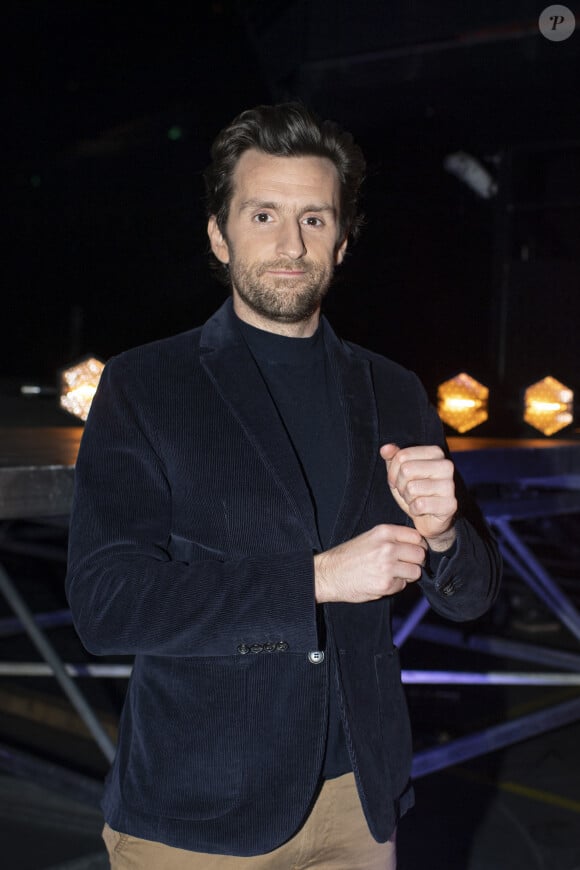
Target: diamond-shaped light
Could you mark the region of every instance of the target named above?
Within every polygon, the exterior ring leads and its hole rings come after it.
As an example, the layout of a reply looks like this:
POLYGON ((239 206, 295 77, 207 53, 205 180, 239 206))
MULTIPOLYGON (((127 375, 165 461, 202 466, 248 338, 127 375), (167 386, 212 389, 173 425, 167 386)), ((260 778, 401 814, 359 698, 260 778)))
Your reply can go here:
POLYGON ((93 357, 89 357, 70 367, 60 372, 60 405, 63 409, 84 421, 87 419, 90 408, 104 365, 101 361, 93 357))
POLYGON ((559 431, 573 422, 573 391, 551 376, 548 376, 528 387, 525 392, 525 402, 524 421, 547 436, 559 431))
POLYGON ((440 384, 438 388, 438 412, 442 421, 457 431, 463 433, 479 425, 488 419, 488 401, 489 389, 464 372, 460 373, 453 378, 440 384))

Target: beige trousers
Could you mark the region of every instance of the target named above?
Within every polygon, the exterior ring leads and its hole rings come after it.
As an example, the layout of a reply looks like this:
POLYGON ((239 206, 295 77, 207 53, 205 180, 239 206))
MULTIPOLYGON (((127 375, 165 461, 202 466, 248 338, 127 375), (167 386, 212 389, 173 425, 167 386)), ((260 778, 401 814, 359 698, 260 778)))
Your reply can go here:
POLYGON ((394 834, 389 842, 380 845, 372 838, 362 811, 352 772, 328 781, 324 785, 309 817, 300 830, 287 842, 270 853, 252 857, 233 857, 187 851, 114 831, 106 824, 103 833, 111 863, 111 870, 311 870, 396 870, 396 851, 394 834))

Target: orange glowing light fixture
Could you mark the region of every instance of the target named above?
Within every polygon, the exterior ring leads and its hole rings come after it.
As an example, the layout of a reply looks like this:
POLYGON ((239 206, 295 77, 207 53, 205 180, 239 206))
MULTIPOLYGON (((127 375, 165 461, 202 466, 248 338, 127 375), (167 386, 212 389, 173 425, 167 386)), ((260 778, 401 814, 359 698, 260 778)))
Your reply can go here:
POLYGON ((573 391, 551 376, 548 376, 525 389, 525 402, 524 421, 547 436, 554 434, 573 422, 573 391))
POLYGON ((461 373, 439 385, 438 390, 438 412, 442 421, 457 431, 463 433, 485 422, 488 418, 488 401, 489 391, 487 387, 483 385, 466 373, 461 373))
POLYGON ((101 361, 93 357, 89 357, 60 372, 60 405, 63 409, 84 421, 87 419, 90 408, 104 365, 101 361))

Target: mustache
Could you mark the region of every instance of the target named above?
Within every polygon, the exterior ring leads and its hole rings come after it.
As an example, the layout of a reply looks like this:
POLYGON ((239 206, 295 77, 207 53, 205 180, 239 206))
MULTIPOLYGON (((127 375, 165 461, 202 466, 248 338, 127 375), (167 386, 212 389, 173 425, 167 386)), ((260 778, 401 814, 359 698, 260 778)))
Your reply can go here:
POLYGON ((307 261, 301 260, 296 268, 286 260, 276 260, 261 264, 257 271, 257 275, 261 276, 269 271, 298 271, 307 274, 311 274, 316 271, 313 265, 307 261))

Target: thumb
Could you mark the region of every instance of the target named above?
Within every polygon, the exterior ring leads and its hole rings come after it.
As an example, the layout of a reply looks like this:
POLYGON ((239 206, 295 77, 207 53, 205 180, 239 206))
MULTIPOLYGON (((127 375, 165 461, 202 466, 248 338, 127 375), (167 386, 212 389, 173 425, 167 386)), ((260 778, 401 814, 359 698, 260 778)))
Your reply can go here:
POLYGON ((380 455, 387 464, 387 470, 390 463, 400 449, 397 444, 389 443, 384 445, 380 449, 380 455))
POLYGON ((390 469, 392 461, 400 450, 401 449, 397 444, 391 443, 387 443, 380 447, 380 455, 386 464, 387 479, 387 483, 394 498, 398 505, 408 514, 408 510, 394 482, 389 479, 391 475, 390 469))

